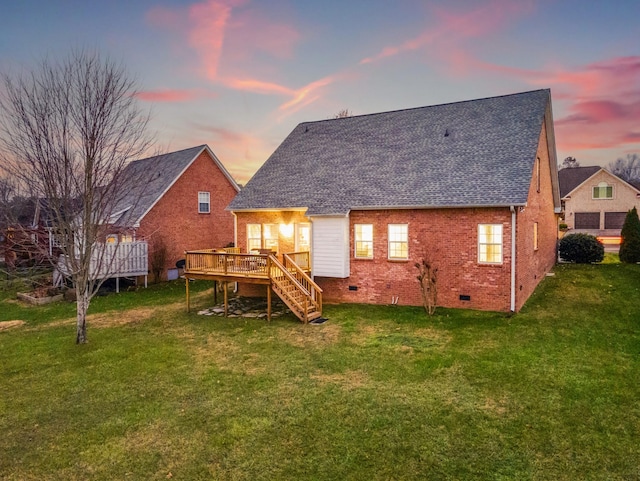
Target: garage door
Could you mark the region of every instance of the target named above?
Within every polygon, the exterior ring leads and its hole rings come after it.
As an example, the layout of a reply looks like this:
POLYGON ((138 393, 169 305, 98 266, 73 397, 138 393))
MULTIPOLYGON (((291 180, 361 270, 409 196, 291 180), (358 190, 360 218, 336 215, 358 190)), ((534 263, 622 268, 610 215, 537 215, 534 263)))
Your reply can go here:
POLYGON ((605 229, 622 229, 627 213, 625 212, 605 212, 605 229))
POLYGON ((599 229, 600 225, 600 212, 593 213, 589 212, 590 213, 575 213, 575 229, 599 229))

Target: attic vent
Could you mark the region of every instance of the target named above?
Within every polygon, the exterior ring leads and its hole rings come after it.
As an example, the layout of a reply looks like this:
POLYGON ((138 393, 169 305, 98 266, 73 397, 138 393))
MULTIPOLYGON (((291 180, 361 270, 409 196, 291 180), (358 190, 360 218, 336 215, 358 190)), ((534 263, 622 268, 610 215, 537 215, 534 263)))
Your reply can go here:
POLYGON ((448 137, 449 135, 448 129, 446 129, 444 135, 444 137, 448 137))

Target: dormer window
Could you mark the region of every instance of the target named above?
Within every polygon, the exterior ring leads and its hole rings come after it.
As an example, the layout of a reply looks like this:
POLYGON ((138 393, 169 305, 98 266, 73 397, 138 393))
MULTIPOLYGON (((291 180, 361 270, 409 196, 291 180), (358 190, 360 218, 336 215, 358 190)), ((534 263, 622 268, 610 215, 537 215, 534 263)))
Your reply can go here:
POLYGON ((597 186, 593 187, 593 199, 613 199, 613 186, 608 184, 605 182, 600 182, 597 186))

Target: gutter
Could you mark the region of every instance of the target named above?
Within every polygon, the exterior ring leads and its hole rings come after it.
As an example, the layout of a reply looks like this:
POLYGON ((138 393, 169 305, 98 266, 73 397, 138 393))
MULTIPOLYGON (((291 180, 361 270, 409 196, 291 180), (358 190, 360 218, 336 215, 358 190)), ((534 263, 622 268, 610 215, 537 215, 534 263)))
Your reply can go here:
POLYGON ((516 230, 517 226, 516 221, 516 211, 514 205, 510 206, 511 216, 511 284, 510 307, 511 312, 515 312, 516 308, 516 230))

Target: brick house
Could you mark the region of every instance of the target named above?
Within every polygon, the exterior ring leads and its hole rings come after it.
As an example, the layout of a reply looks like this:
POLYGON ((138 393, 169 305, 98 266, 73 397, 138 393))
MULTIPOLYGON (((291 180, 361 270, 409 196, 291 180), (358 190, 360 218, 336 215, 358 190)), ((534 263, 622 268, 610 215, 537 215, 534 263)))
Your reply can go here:
POLYGON ((617 251, 621 240, 620 234, 627 212, 634 207, 640 210, 640 190, 603 168, 596 166, 561 169, 558 173, 561 198, 564 209, 564 220, 568 228, 568 233, 575 232, 582 232, 597 236, 604 243, 607 250, 617 251))
POLYGON ((234 220, 232 214, 224 209, 240 189, 236 182, 206 144, 194 147, 131 162, 124 171, 123 179, 144 179, 144 181, 128 182, 129 190, 113 209, 114 213, 107 241, 119 242, 135 239, 146 239, 149 243, 150 268, 154 254, 162 243, 167 253, 163 269, 164 277, 178 260, 184 258, 184 252, 189 249, 198 249, 212 246, 223 247, 234 240, 234 220))
MULTIPOLYGON (((312 277, 323 290, 325 302, 422 305, 415 264, 425 258, 438 268, 438 306, 504 311, 518 311, 556 261, 557 221, 560 204, 550 90, 539 90, 517 94, 404 110, 298 124, 227 208, 236 216, 236 244, 244 251, 265 247, 281 253, 310 250, 312 277)), ((241 286, 243 293, 251 294, 251 286, 241 286)))

